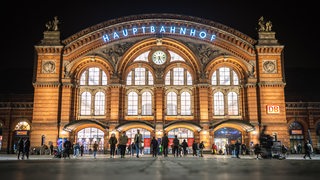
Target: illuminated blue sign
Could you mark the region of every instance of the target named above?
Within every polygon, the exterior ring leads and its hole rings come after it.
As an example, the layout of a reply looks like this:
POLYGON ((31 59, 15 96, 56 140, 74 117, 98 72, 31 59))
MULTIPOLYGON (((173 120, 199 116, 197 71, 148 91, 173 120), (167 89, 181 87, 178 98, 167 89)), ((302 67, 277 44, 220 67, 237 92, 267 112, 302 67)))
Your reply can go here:
POLYGON ((107 42, 115 40, 122 38, 126 38, 126 37, 146 34, 166 34, 177 35, 188 36, 197 38, 205 40, 212 41, 216 39, 216 35, 214 34, 210 34, 205 30, 197 30, 194 28, 190 27, 186 27, 180 26, 181 27, 175 26, 156 26, 150 25, 152 26, 139 26, 128 29, 125 28, 119 31, 114 31, 109 34, 104 34, 102 37, 105 43, 106 42, 107 42))

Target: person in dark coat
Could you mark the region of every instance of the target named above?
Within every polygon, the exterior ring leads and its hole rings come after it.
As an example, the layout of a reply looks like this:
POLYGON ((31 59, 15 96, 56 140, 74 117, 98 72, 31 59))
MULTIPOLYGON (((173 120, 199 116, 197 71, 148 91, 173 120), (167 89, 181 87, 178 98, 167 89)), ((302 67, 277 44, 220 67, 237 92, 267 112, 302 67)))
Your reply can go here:
POLYGON ((114 133, 112 133, 110 139, 109 138, 110 150, 110 158, 114 158, 115 154, 116 143, 117 144, 118 143, 117 138, 116 138, 114 133))
POLYGON ((162 149, 164 156, 165 157, 169 156, 168 155, 168 149, 169 141, 168 137, 166 133, 165 132, 163 137, 162 138, 162 142, 161 140, 162 146, 163 151, 162 149))
POLYGON ((193 156, 197 156, 198 154, 197 153, 198 147, 198 143, 194 140, 192 145, 193 155, 193 156))
POLYGON ((26 138, 24 142, 23 151, 24 149, 23 153, 22 158, 23 160, 25 155, 28 160, 29 158, 30 145, 30 141, 29 138, 26 138))
POLYGON ((237 140, 235 144, 235 154, 237 158, 241 158, 239 157, 241 144, 239 140, 237 140))
POLYGON ((72 146, 70 141, 66 138, 63 144, 64 150, 64 158, 68 157, 70 160, 70 154, 71 146, 72 146))
POLYGON ((173 153, 175 157, 178 157, 179 155, 179 143, 180 145, 179 140, 177 137, 177 135, 175 135, 175 137, 173 141, 173 153))
POLYGON ((23 155, 24 143, 23 138, 20 138, 18 142, 17 151, 18 149, 18 157, 16 158, 20 159, 20 154, 22 156, 21 159, 23 159, 23 155))
POLYGON ((152 155, 153 157, 157 157, 158 151, 158 142, 155 138, 154 136, 151 141, 152 151, 152 155))
POLYGON ((185 139, 184 139, 181 145, 183 150, 183 154, 185 157, 188 153, 187 151, 188 145, 188 144, 185 139))

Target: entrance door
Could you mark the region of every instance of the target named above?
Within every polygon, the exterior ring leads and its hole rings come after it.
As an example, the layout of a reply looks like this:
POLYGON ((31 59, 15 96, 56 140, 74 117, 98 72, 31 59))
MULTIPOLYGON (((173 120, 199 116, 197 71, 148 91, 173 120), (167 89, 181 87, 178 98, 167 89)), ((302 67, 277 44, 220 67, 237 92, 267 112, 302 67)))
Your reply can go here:
POLYGON ((228 138, 214 138, 214 143, 217 147, 217 152, 218 154, 221 149, 223 155, 224 153, 225 155, 226 148, 226 144, 228 144, 228 138))

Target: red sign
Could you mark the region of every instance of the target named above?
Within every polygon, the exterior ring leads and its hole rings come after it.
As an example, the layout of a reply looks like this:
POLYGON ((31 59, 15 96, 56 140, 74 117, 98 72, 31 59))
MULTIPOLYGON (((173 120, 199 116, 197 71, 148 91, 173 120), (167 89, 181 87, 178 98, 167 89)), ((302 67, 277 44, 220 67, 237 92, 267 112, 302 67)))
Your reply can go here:
POLYGON ((279 114, 280 112, 280 106, 278 105, 267 105, 267 114, 279 114))
POLYGON ((150 138, 144 138, 144 147, 150 147, 150 138))
POLYGON ((192 147, 193 141, 194 143, 194 138, 189 138, 187 139, 188 143, 187 141, 188 145, 188 147, 192 147))

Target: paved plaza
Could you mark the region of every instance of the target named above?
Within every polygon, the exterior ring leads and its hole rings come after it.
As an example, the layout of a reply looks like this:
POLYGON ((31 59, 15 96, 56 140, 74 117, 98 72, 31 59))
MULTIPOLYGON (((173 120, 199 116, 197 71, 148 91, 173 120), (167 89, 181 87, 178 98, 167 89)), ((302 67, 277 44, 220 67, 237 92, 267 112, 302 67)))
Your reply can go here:
POLYGON ((170 179, 196 180, 205 179, 221 179, 225 180, 230 179, 259 179, 280 180, 309 179, 315 180, 320 178, 320 155, 314 155, 311 160, 302 158, 303 155, 289 155, 287 159, 283 160, 273 159, 262 159, 258 160, 251 156, 241 156, 241 160, 231 156, 217 155, 211 155, 207 154, 202 157, 194 157, 190 156, 184 157, 153 157, 146 155, 139 158, 128 156, 125 158, 111 158, 107 155, 98 155, 95 160, 90 154, 77 158, 65 159, 55 158, 45 155, 31 155, 28 160, 17 160, 17 156, 14 155, 0 154, 0 167, 1 179, 8 180, 30 180, 28 179, 61 180, 66 179, 75 180, 126 179, 134 180, 137 179, 151 179, 155 180, 170 179))

